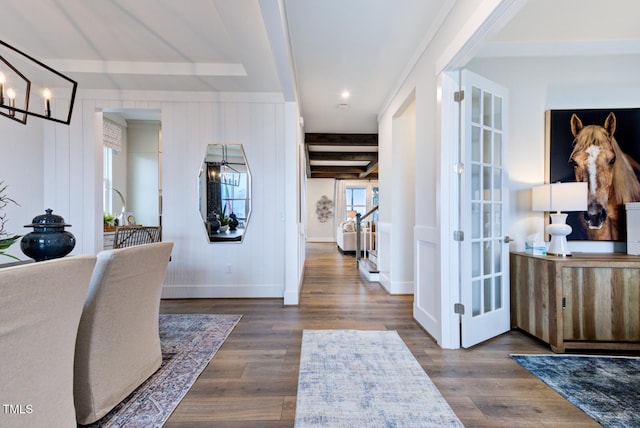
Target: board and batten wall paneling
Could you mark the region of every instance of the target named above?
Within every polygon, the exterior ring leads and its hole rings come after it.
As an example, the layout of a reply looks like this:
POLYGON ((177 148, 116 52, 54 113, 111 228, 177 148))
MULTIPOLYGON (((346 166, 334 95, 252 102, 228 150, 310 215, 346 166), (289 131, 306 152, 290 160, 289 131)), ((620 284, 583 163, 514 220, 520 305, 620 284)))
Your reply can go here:
MULTIPOLYGON (((42 184, 33 182, 33 186, 43 187, 42 212, 50 207, 54 214, 61 215, 70 226, 65 229, 76 237, 76 245, 70 255, 93 253, 102 247, 102 178, 98 182, 96 174, 102 174, 102 158, 101 145, 96 138, 96 103, 92 100, 76 100, 74 107, 73 120, 70 126, 43 121, 43 166, 44 178, 42 184), (97 219, 99 214, 99 224, 97 219)), ((57 100, 54 104, 55 108, 59 108, 57 100)))
POLYGON ((44 200, 55 204, 54 213, 59 211, 73 227, 69 229, 79 241, 73 254, 94 253, 102 249, 102 149, 96 135, 98 113, 106 108, 124 109, 128 108, 161 110, 162 146, 163 239, 175 243, 165 282, 163 297, 282 297, 284 288, 284 267, 285 177, 284 106, 280 94, 197 94, 94 91, 85 91, 77 98, 71 126, 59 128, 56 124, 44 130, 44 165, 60 159, 44 168, 44 200), (239 143, 243 145, 252 174, 252 212, 244 242, 231 244, 209 244, 198 209, 198 173, 208 143, 239 143))
POLYGON ((284 250, 282 228, 279 213, 282 202, 281 147, 282 141, 276 138, 278 128, 282 128, 282 105, 270 103, 214 103, 210 104, 191 103, 185 108, 176 104, 167 116, 163 115, 164 171, 164 209, 165 239, 179 241, 181 236, 171 237, 171 230, 180 231, 191 239, 178 255, 174 250, 176 263, 170 266, 165 288, 165 296, 173 297, 281 297, 283 292, 284 250), (197 176, 206 148, 209 143, 242 143, 252 176, 252 211, 244 241, 240 244, 208 244, 198 210, 197 176), (168 127, 181 134, 181 127, 186 127, 188 138, 182 138, 182 145, 171 145, 172 137, 168 127), (190 117, 198 117, 197 124, 190 121, 190 117))
MULTIPOLYGON (((27 126, 11 120, 4 119, 0 121, 0 167, 0 181, 7 186, 6 195, 15 200, 19 205, 9 204, 2 210, 6 217, 5 229, 7 233, 23 235, 31 231, 23 226, 31 223, 34 216, 44 213, 43 198, 44 189, 42 184, 45 179, 43 156, 45 145, 43 141, 43 127, 44 121, 36 120, 29 121, 27 126)), ((21 259, 28 258, 22 253, 19 243, 15 243, 5 252, 21 259)), ((12 262, 9 258, 0 256, 0 263, 12 262)))

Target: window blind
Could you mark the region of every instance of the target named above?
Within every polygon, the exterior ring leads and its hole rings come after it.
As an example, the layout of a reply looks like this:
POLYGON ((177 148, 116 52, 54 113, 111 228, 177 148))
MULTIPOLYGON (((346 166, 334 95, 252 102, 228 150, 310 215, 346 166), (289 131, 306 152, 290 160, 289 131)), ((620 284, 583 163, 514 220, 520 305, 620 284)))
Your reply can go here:
POLYGON ((122 147, 122 141, 123 127, 116 123, 108 119, 104 118, 103 121, 103 142, 104 146, 112 149, 116 151, 116 152, 120 152, 122 147))

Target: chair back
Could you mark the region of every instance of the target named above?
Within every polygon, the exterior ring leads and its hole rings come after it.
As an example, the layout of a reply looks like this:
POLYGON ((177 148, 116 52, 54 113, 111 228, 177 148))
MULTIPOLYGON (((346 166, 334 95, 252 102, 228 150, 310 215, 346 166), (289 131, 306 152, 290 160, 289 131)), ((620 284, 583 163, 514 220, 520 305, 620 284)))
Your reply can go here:
POLYGON ((76 427, 73 391, 74 355, 78 327, 87 290, 96 260, 95 255, 79 255, 0 269, 0 401, 4 406, 0 413, 0 427, 76 427))
POLYGON ((161 232, 160 226, 144 226, 133 225, 129 226, 118 226, 115 231, 113 249, 157 242, 160 242, 161 238, 160 230, 161 232))
POLYGON ((91 280, 78 330, 74 382, 74 391, 77 421, 83 425, 95 422, 110 411, 160 367, 162 358, 159 334, 159 309, 161 293, 168 264, 173 246, 173 242, 159 242, 117 249, 100 251, 97 256, 97 262, 91 280))

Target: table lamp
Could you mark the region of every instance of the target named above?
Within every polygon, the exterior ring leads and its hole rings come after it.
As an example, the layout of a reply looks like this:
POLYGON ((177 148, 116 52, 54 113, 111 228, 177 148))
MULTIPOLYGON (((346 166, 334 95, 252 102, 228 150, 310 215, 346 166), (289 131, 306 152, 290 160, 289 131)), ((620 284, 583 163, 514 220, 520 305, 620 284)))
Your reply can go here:
POLYGON ((532 210, 537 211, 550 212, 551 222, 547 227, 547 232, 551 238, 547 254, 561 256, 570 256, 566 236, 571 233, 572 229, 570 225, 566 224, 567 214, 561 213, 561 211, 567 212, 574 211, 587 211, 588 197, 587 193, 588 187, 586 182, 570 182, 562 183, 558 182, 532 187, 532 210))

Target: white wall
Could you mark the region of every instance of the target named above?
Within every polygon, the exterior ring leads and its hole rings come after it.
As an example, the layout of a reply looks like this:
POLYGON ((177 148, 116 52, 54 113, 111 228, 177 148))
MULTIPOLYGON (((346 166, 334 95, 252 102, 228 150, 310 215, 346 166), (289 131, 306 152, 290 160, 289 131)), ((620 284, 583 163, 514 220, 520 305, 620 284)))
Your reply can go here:
POLYGON ((411 96, 394 115, 391 121, 391 131, 392 135, 390 164, 391 170, 390 179, 391 191, 386 193, 384 197, 387 201, 387 206, 391 215, 380 231, 381 237, 386 243, 385 249, 379 257, 381 258, 380 281, 387 291, 393 294, 414 294, 414 252, 413 237, 414 233, 416 197, 415 190, 416 185, 414 180, 416 163, 415 155, 416 145, 416 121, 415 98, 411 96))
MULTIPOLYGON (((298 266, 299 260, 286 261, 284 230, 289 222, 298 227, 295 204, 287 203, 285 175, 290 165, 286 166, 285 105, 280 94, 205 94, 166 92, 139 92, 87 91, 78 93, 71 126, 44 124, 44 150, 33 157, 34 177, 14 172, 15 181, 21 180, 72 224, 78 243, 72 254, 95 253, 102 247, 102 145, 96 134, 97 110, 118 108, 160 109, 163 132, 163 238, 175 244, 165 283, 164 297, 283 297, 285 286, 285 269, 288 263, 298 266), (243 144, 252 176, 252 216, 243 242, 232 244, 209 244, 198 211, 198 174, 207 143, 230 142, 243 144), (51 159, 63 159, 59 165, 53 165, 51 159)), ((30 145, 30 135, 21 135, 14 144, 30 145)), ((296 152, 294 137, 292 151, 294 175, 296 152)), ((26 151, 19 158, 29 157, 26 151)), ((19 222, 26 224, 24 217, 19 222)))
MULTIPOLYGON (((524 250, 524 241, 529 234, 543 233, 544 223, 543 214, 530 212, 530 187, 544 182, 545 160, 545 132, 544 111, 550 109, 619 108, 640 107, 640 55, 629 56, 522 58, 482 58, 473 60, 467 68, 508 88, 510 96, 510 137, 506 151, 506 163, 509 175, 510 222, 509 235, 517 240, 510 245, 512 250, 524 250)), ((581 242, 569 241, 571 251, 613 251, 611 243, 581 242)))
POLYGON ((284 288, 283 305, 297 305, 299 301, 299 296, 303 280, 305 256, 305 220, 302 215, 305 188, 303 184, 306 169, 304 159, 304 133, 299 109, 297 103, 289 101, 284 103, 283 114, 283 122, 284 134, 278 137, 282 140, 284 149, 282 171, 282 177, 284 201, 281 218, 283 222, 284 248, 284 288))
MULTIPOLYGON (((455 160, 450 149, 459 143, 449 135, 440 135, 441 121, 452 115, 452 111, 441 111, 441 84, 451 85, 448 80, 438 74, 448 66, 463 66, 481 44, 483 37, 491 32, 502 13, 509 14, 521 6, 522 2, 501 0, 457 0, 445 16, 443 24, 427 43, 427 47, 399 86, 391 95, 386 106, 379 114, 381 227, 380 242, 381 269, 393 269, 383 257, 393 245, 391 227, 396 227, 396 219, 392 217, 393 171, 393 116, 415 91, 416 107, 416 166, 415 177, 416 199, 414 238, 416 249, 414 316, 444 348, 459 347, 459 318, 453 312, 453 302, 460 301, 457 281, 448 281, 455 276, 455 257, 450 257, 455 250, 452 240, 452 199, 457 197, 448 185, 453 182, 455 160)), ((544 173, 544 110, 552 108, 619 107, 636 107, 640 90, 637 59, 608 57, 591 59, 578 58, 494 60, 476 60, 470 65, 470 69, 508 88, 510 92, 510 119, 511 141, 507 149, 507 162, 510 166, 511 182, 510 206, 512 223, 509 235, 517 238, 520 244, 527 234, 542 229, 542 215, 531 216, 528 211, 528 189, 532 183, 542 183, 544 173)))
POLYGON ((450 178, 453 174, 453 164, 440 149, 456 145, 458 141, 446 141, 446 135, 441 145, 440 124, 439 73, 468 48, 468 43, 504 1, 498 0, 459 0, 445 3, 439 17, 442 21, 441 27, 427 34, 426 47, 397 89, 391 93, 387 105, 379 114, 380 188, 381 211, 380 242, 381 270, 393 268, 387 265, 386 256, 392 247, 391 224, 395 228, 399 219, 391 218, 392 199, 388 196, 394 192, 392 154, 394 149, 393 117, 415 93, 416 122, 415 129, 415 223, 413 240, 416 251, 414 316, 436 339, 440 345, 446 348, 459 347, 459 331, 458 318, 453 313, 453 302, 459 298, 459 288, 457 283, 449 279, 453 261, 447 246, 451 246, 452 232, 449 223, 452 214, 449 208, 450 200, 454 197, 443 177, 450 178), (443 158, 447 164, 442 165, 443 158))
POLYGON ((284 292, 285 249, 283 231, 286 219, 285 190, 284 104, 273 100, 249 100, 232 100, 225 102, 171 102, 162 104, 163 148, 163 237, 176 243, 165 286, 165 296, 187 295, 194 297, 282 297, 284 292), (208 143, 239 143, 243 146, 252 178, 252 211, 243 242, 239 244, 208 244, 198 210, 198 193, 197 176, 208 143))
MULTIPOLYGON (((34 229, 22 227, 31 223, 34 217, 45 213, 45 208, 52 208, 55 214, 62 215, 69 223, 68 212, 65 206, 52 205, 46 207, 43 202, 43 188, 42 184, 45 179, 43 155, 43 127, 40 119, 29 118, 26 125, 1 117, 0 122, 0 179, 7 187, 5 195, 15 200, 19 205, 8 204, 3 211, 6 215, 5 231, 9 234, 25 235, 34 229)), ((5 252, 21 259, 29 259, 20 251, 20 244, 18 241, 5 252)), ((15 261, 0 255, 0 264, 15 261)), ((73 227, 66 229, 73 233, 73 227)))
POLYGON ((335 242, 336 218, 336 204, 334 192, 335 184, 335 180, 327 178, 308 178, 306 184, 306 238, 307 242, 335 242), (323 195, 333 202, 332 213, 331 217, 324 222, 319 221, 316 211, 316 205, 323 195))

